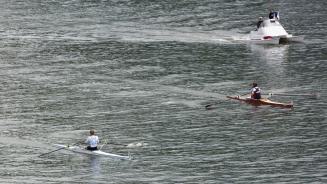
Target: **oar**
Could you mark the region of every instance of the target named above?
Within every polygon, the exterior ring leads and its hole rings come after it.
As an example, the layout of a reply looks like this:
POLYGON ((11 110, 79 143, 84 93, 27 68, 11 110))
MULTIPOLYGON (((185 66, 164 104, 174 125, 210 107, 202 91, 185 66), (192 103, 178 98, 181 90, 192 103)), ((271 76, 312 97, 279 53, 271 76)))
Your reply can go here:
POLYGON ((319 94, 318 93, 314 93, 300 94, 290 94, 276 93, 268 93, 264 95, 275 96, 304 96, 318 98, 319 96, 319 94))
MULTIPOLYGON (((209 104, 205 106, 206 111, 207 110, 210 110, 214 108, 211 106, 218 104, 222 102, 217 102, 213 104, 209 104)), ((239 97, 242 96, 248 95, 250 92, 249 92, 239 95, 239 97)), ((230 99, 225 99, 228 100, 230 99)))
POLYGON ((108 144, 120 146, 125 146, 127 145, 116 143, 106 143, 108 144))
MULTIPOLYGON (((65 147, 63 147, 58 149, 45 153, 44 153, 38 156, 38 157, 42 157, 41 156, 49 154, 60 150, 65 149, 65 147)), ((81 142, 77 142, 77 143, 70 145, 73 146, 78 144, 81 142)), ((68 147, 69 147, 69 146, 68 145, 68 147)))
POLYGON ((104 145, 113 145, 125 147, 128 147, 128 145, 115 143, 108 143, 106 139, 105 142, 103 145, 102 144, 99 150, 101 150, 104 145))
POLYGON ((122 146, 126 146, 126 145, 112 142, 108 142, 108 140, 114 140, 109 137, 105 136, 103 139, 105 140, 105 144, 112 145, 122 146))

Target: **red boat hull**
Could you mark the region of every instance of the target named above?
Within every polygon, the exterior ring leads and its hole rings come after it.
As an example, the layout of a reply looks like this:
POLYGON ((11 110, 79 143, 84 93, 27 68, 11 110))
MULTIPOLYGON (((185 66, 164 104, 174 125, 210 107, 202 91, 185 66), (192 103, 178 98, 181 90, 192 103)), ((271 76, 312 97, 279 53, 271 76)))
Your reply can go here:
POLYGON ((263 105, 267 105, 275 107, 288 108, 293 108, 293 104, 291 103, 285 103, 275 102, 270 100, 266 98, 258 99, 246 98, 242 98, 238 96, 227 96, 227 98, 236 100, 244 102, 252 105, 259 106, 263 105))

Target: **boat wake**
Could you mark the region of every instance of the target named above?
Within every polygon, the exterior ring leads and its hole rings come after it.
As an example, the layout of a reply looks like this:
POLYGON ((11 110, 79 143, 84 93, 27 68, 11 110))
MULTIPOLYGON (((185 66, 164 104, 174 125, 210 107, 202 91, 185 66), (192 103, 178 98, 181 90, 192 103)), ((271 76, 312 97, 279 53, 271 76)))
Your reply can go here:
MULTIPOLYGON (((254 43, 253 39, 251 39, 251 35, 249 33, 243 34, 245 33, 239 33, 237 29, 233 30, 223 31, 225 30, 215 30, 207 31, 189 28, 167 29, 162 29, 147 28, 143 29, 136 29, 132 31, 126 32, 120 32, 117 36, 119 40, 126 42, 171 42, 194 43, 200 43, 223 44, 243 44, 254 43)), ((268 42, 256 41, 255 44, 279 44, 279 40, 273 40, 268 42)), ((294 37, 293 35, 293 39, 289 42, 304 42, 304 37, 294 37)))
POLYGON ((145 29, 138 29, 128 32, 120 32, 118 36, 122 41, 137 42, 173 42, 196 43, 203 43, 224 44, 229 44, 233 43, 231 31, 213 30, 215 31, 206 31, 195 29, 186 28, 172 29, 159 29, 147 28, 145 29))
POLYGON ((149 144, 142 142, 133 142, 135 143, 131 143, 126 146, 129 148, 134 148, 147 146, 149 144))

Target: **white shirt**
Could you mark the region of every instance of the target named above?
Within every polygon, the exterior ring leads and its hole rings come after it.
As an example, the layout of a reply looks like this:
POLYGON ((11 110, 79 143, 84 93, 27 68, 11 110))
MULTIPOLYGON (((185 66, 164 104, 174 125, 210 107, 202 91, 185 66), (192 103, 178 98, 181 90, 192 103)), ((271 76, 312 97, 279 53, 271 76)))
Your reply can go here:
POLYGON ((89 136, 85 142, 87 144, 89 145, 87 146, 93 147, 91 148, 97 147, 98 142, 99 144, 99 140, 98 136, 92 135, 93 136, 89 136))
POLYGON ((259 87, 255 87, 251 89, 251 92, 252 94, 257 93, 261 93, 261 89, 259 87))

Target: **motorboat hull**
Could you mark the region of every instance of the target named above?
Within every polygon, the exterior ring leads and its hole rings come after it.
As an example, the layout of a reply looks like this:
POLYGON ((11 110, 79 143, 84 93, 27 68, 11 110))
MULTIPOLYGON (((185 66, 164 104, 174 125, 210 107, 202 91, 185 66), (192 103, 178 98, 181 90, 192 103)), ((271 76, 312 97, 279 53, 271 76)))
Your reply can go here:
POLYGON ((303 38, 299 37, 295 37, 291 34, 288 34, 277 18, 273 18, 275 19, 267 19, 262 22, 257 30, 253 31, 250 32, 250 41, 255 43, 258 44, 287 44, 291 42, 299 42, 303 41, 303 38))

